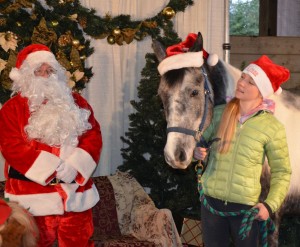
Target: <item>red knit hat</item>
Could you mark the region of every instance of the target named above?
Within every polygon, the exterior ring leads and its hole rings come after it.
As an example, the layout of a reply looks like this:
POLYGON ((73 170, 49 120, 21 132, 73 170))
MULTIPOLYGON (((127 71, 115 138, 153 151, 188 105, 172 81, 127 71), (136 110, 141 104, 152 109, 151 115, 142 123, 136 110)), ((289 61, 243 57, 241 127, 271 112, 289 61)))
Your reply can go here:
POLYGON ((16 64, 16 68, 13 68, 9 75, 12 80, 17 80, 21 78, 22 76, 19 70, 21 69, 25 61, 31 68, 35 69, 35 68, 43 63, 47 63, 51 65, 55 65, 58 63, 54 55, 47 46, 40 44, 32 44, 26 47, 18 53, 16 64))
POLYGON ((211 66, 215 66, 218 61, 218 56, 215 54, 209 54, 204 50, 197 52, 187 52, 194 44, 198 36, 196 33, 191 33, 187 36, 186 40, 178 44, 171 46, 166 49, 167 57, 159 64, 158 69, 160 76, 170 70, 183 68, 190 67, 201 67, 204 62, 203 58, 207 59, 207 63, 211 66))
POLYGON ((282 66, 276 64, 265 55, 263 55, 257 60, 249 64, 243 71, 245 73, 251 76, 255 82, 259 90, 264 98, 266 98, 274 93, 279 95, 283 89, 279 86, 290 78, 290 73, 288 69, 282 66))
POLYGON ((12 209, 11 208, 4 200, 0 199, 0 225, 4 224, 11 214, 12 209))

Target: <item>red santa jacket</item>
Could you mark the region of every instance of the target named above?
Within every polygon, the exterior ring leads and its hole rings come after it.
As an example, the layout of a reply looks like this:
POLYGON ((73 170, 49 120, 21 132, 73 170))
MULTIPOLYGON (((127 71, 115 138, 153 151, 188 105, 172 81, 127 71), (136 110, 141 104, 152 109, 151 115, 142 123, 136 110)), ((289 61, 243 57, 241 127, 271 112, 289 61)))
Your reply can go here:
POLYGON ((90 178, 98 163, 102 147, 102 140, 100 126, 94 117, 92 109, 85 99, 78 94, 74 93, 73 95, 75 102, 80 108, 84 108, 90 110, 91 114, 88 120, 93 127, 78 138, 79 142, 77 147, 69 146, 63 146, 56 148, 33 140, 29 141, 23 128, 28 124, 28 120, 30 115, 27 98, 23 97, 19 94, 7 101, 0 110, 0 144, 2 154, 6 161, 5 168, 5 172, 7 179, 5 187, 5 196, 11 200, 17 201, 31 212, 35 216, 62 214, 66 211, 80 212, 91 208, 98 202, 99 196, 94 184, 90 178), (56 170, 61 161, 63 161, 74 167, 78 172, 75 182, 70 184, 60 183, 57 185, 49 185, 49 183, 55 175, 56 170), (10 168, 23 178, 13 178, 9 176, 9 170, 10 168))

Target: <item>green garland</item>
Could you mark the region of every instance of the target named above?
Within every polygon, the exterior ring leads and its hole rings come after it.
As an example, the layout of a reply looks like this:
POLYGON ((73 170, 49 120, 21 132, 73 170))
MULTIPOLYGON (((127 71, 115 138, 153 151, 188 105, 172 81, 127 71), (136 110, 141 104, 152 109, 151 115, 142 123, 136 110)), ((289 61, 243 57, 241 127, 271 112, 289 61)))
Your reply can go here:
POLYGON ((109 14, 103 17, 98 16, 95 10, 84 7, 81 5, 79 0, 46 0, 47 6, 36 0, 0 0, 0 102, 3 103, 9 98, 11 85, 12 82, 9 77, 9 72, 14 65, 18 51, 32 43, 41 43, 50 47, 60 63, 70 72, 70 87, 79 92, 83 89, 93 75, 92 68, 85 68, 85 59, 91 55, 94 51, 90 46, 90 41, 84 37, 84 33, 96 39, 103 38, 107 38, 108 43, 121 45, 130 43, 134 40, 139 41, 149 35, 153 38, 158 38, 162 29, 165 35, 172 22, 171 20, 177 12, 184 11, 186 7, 193 4, 193 0, 171 0, 165 8, 153 17, 138 21, 131 21, 130 15, 120 15, 112 18, 109 14))
POLYGON ((167 22, 173 18, 177 12, 183 12, 188 5, 193 5, 193 0, 171 0, 166 7, 154 16, 145 20, 131 21, 131 17, 128 15, 120 15, 113 18, 108 14, 104 17, 100 17, 96 15, 94 9, 86 11, 88 10, 82 7, 78 8, 78 13, 79 23, 83 24, 82 26, 85 33, 95 38, 103 38, 108 37, 108 41, 110 44, 114 44, 114 42, 110 42, 109 38, 114 37, 117 44, 122 45, 124 40, 128 44, 134 39, 138 41, 142 40, 149 35, 153 38, 155 38, 160 34, 160 30, 163 29, 167 22))

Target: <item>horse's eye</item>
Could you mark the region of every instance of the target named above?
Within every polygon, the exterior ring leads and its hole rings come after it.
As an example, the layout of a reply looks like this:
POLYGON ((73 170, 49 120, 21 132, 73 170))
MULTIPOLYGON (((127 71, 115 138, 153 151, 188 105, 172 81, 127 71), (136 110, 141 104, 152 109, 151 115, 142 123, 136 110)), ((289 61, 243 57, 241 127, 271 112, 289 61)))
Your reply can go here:
POLYGON ((197 90, 193 90, 190 96, 193 97, 197 96, 199 93, 199 91, 197 90))

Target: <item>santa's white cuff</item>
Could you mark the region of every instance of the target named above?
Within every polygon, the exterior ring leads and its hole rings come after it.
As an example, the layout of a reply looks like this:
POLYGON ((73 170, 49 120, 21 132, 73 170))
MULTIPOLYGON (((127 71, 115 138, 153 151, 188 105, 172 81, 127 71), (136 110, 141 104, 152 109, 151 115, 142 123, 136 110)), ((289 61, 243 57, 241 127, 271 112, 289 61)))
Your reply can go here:
POLYGON ((70 165, 78 171, 84 179, 85 180, 79 182, 76 180, 80 185, 85 185, 88 180, 94 171, 96 167, 96 163, 90 154, 84 150, 80 148, 75 148, 73 152, 65 161, 66 165, 70 165))
POLYGON ((51 153, 42 150, 40 154, 30 168, 25 174, 26 177, 33 181, 42 185, 47 185, 46 181, 50 180, 49 179, 54 173, 61 162, 61 159, 55 155, 51 153))

